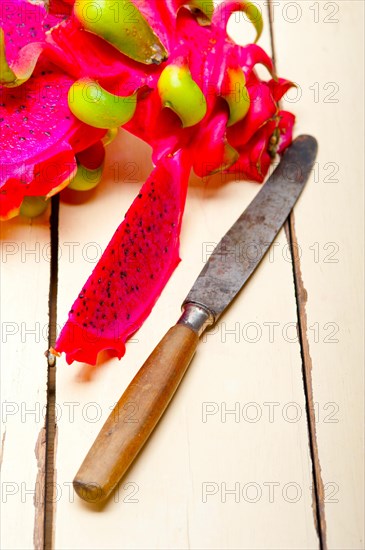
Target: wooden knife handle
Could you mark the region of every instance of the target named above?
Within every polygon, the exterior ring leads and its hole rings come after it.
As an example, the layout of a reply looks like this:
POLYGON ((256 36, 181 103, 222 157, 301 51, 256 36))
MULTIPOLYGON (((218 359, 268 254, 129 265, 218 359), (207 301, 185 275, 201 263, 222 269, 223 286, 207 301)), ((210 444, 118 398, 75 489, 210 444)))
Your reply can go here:
POLYGON ((141 368, 127 388, 105 423, 88 453, 73 481, 75 492, 86 501, 96 503, 107 498, 123 476, 149 437, 168 405, 184 375, 197 347, 200 338, 191 328, 178 323, 168 331, 141 368))

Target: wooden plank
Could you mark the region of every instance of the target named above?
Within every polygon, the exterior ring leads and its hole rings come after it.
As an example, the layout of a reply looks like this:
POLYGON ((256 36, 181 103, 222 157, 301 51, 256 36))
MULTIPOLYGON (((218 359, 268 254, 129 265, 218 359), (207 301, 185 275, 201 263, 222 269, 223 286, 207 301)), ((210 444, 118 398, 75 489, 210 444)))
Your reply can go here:
MULTIPOLYGON (((137 548, 317 548, 318 544, 312 508, 311 471, 301 367, 300 348, 296 334, 296 306, 291 262, 285 261, 286 233, 280 233, 274 255, 268 256, 242 295, 233 305, 216 328, 206 336, 172 404, 146 447, 121 484, 116 494, 104 507, 88 505, 74 496, 70 487, 74 475, 114 403, 167 329, 177 321, 181 302, 206 260, 207 254, 259 190, 256 184, 230 180, 223 184, 219 175, 202 182, 192 178, 184 219, 181 248, 182 262, 173 275, 149 318, 130 343, 122 362, 111 360, 96 368, 79 365, 68 367, 62 358, 57 365, 57 402, 60 412, 56 463, 59 494, 56 513, 55 544, 56 549, 137 548)), ((92 200, 82 205, 60 204, 60 247, 66 249, 66 242, 78 242, 77 253, 72 262, 67 252, 60 257, 59 322, 65 321, 69 307, 93 267, 84 258, 89 243, 97 243, 97 249, 105 246, 151 168, 148 148, 123 133, 109 149, 105 178, 92 200), (115 182, 111 176, 117 162, 121 168, 119 180, 124 180, 128 162, 137 162, 139 182, 115 182)), ((270 36, 266 33, 263 43, 268 46, 270 36)))
POLYGON ((318 453, 318 470, 322 479, 324 493, 320 496, 328 548, 364 548, 363 472, 363 445, 362 424, 364 404, 363 351, 363 265, 362 261, 363 231, 363 168, 358 161, 363 155, 364 145, 363 109, 364 71, 363 28, 364 6, 362 2, 341 0, 334 2, 273 2, 277 62, 279 70, 299 84, 298 90, 288 93, 285 106, 297 114, 297 132, 314 134, 319 142, 319 156, 312 183, 306 190, 302 199, 303 208, 297 210, 292 226, 300 257, 296 265, 302 325, 304 332, 304 350, 309 389, 315 404, 315 443, 318 453), (288 43, 292 44, 293 55, 288 55, 288 43))
POLYGON ((16 549, 43 548, 45 442, 44 419, 47 394, 47 361, 43 354, 48 346, 48 304, 50 264, 49 259, 49 212, 34 221, 19 218, 1 224, 1 336, 2 341, 1 364, 2 441, 1 490, 1 515, 2 521, 1 548, 16 549))

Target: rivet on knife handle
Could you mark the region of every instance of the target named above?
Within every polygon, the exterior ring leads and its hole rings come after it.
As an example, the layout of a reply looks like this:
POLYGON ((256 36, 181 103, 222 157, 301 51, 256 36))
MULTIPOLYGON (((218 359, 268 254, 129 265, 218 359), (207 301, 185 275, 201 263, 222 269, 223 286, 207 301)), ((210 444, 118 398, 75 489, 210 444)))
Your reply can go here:
POLYGON ((172 398, 195 352, 200 336, 207 326, 215 322, 235 298, 261 261, 291 211, 312 171, 317 153, 317 142, 313 137, 304 135, 298 137, 286 151, 279 165, 247 208, 221 240, 198 277, 184 302, 184 311, 177 325, 170 329, 146 361, 126 390, 100 432, 74 479, 74 488, 81 498, 90 502, 98 502, 107 498, 124 474, 152 432, 172 398), (253 244, 262 253, 253 258, 245 253, 253 244), (136 413, 132 418, 130 412, 132 404, 136 413))
POLYGON ((195 352, 201 331, 213 321, 210 315, 198 306, 189 305, 185 306, 184 312, 179 322, 169 330, 138 372, 120 399, 101 430, 74 479, 73 484, 75 490, 80 497, 89 502, 100 502, 108 497, 133 461, 149 437, 168 405, 183 377, 195 352), (131 418, 131 406, 135 411, 131 418))

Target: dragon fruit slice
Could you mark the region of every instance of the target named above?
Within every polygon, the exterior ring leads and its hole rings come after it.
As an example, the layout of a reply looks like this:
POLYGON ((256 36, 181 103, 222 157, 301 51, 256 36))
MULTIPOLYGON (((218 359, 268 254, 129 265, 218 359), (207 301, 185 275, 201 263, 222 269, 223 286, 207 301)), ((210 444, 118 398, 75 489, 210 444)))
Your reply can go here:
POLYGON ((0 123, 3 146, 0 155, 1 170, 0 175, 0 215, 2 219, 7 219, 17 214, 24 196, 51 196, 67 185, 77 169, 75 154, 85 149, 102 138, 106 131, 85 125, 73 116, 68 107, 67 90, 74 81, 44 60, 39 62, 31 78, 19 88, 0 88, 0 123))
POLYGON ((45 45, 45 37, 46 31, 59 22, 59 18, 48 14, 42 3, 32 3, 26 0, 13 0, 10 2, 2 2, 0 12, 0 84, 9 87, 14 87, 18 86, 29 79, 36 65, 38 59, 45 45))
POLYGON ((124 220, 117 230, 93 272, 73 305, 66 323, 52 351, 56 353, 65 352, 68 364, 75 360, 95 364, 99 352, 103 350, 111 350, 119 359, 125 354, 125 340, 138 329, 149 314, 157 299, 179 261, 179 239, 182 215, 184 208, 190 167, 183 151, 171 156, 163 158, 153 171, 128 211, 124 220))
MULTIPOLYGON (((106 132, 82 123, 71 114, 67 100, 67 92, 74 81, 52 64, 44 54, 45 38, 46 32, 61 21, 62 17, 47 14, 43 4, 29 2, 25 0, 15 0, 1 4, 0 23, 3 30, 1 36, 6 47, 6 59, 4 48, 0 51, 1 84, 0 91, 0 126, 3 146, 0 155, 0 219, 8 219, 18 214, 24 198, 38 196, 47 198, 59 191, 69 183, 77 168, 75 154, 85 149, 102 138, 106 132)), ((29 208, 25 206, 23 211, 28 212, 29 208)))

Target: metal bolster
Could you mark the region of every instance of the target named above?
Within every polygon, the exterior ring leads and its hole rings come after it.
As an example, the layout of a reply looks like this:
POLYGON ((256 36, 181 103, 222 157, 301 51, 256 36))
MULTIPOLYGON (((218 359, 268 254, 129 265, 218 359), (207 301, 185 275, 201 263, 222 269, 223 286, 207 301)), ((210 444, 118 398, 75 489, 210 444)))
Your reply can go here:
POLYGON ((199 304, 191 302, 186 302, 188 303, 183 304, 183 312, 177 324, 182 324, 187 326, 197 333, 199 338, 206 328, 214 323, 214 317, 212 313, 207 309, 203 306, 199 304))

